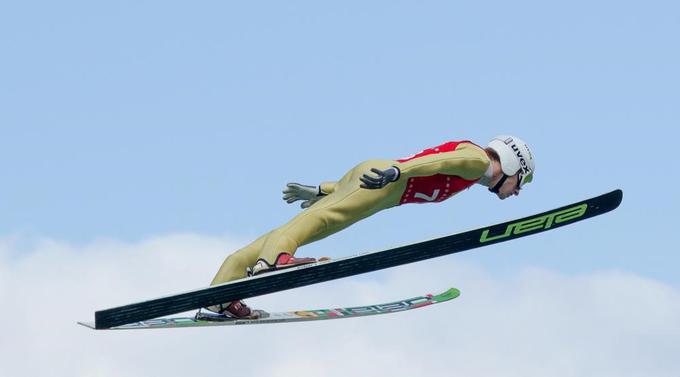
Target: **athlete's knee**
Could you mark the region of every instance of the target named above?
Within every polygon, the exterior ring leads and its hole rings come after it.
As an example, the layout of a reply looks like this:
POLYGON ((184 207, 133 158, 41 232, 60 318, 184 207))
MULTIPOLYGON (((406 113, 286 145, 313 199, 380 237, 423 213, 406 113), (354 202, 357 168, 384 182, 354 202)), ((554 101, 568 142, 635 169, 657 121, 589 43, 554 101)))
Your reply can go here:
POLYGON ((293 252, 298 247, 298 243, 296 239, 298 236, 294 237, 299 229, 296 229, 296 226, 292 226, 290 224, 284 229, 278 229, 271 232, 267 238, 264 245, 263 249, 265 250, 276 249, 275 252, 293 252))

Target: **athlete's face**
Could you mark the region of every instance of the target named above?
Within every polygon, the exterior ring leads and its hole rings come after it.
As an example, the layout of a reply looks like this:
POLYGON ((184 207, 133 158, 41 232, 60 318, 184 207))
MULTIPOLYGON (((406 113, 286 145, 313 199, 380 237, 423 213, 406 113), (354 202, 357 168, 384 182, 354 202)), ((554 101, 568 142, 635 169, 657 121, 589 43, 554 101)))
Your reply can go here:
POLYGON ((518 173, 508 178, 500 188, 497 195, 501 200, 505 200, 507 198, 512 196, 516 196, 520 194, 521 189, 518 184, 520 181, 519 173, 518 173))

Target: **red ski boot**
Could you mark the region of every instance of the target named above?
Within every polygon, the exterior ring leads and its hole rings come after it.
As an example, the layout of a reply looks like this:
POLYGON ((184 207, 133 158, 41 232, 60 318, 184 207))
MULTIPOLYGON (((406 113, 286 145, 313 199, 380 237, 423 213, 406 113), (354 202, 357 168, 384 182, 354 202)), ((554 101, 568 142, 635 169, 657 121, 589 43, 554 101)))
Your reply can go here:
POLYGON ((256 310, 252 310, 242 301, 233 301, 233 302, 211 306, 206 308, 208 310, 225 316, 230 318, 241 319, 257 319, 261 317, 263 311, 256 310))
MULTIPOLYGON (((259 259, 255 265, 247 270, 249 276, 254 276, 260 274, 303 265, 318 262, 317 259, 308 257, 302 258, 296 258, 288 253, 280 253, 274 265, 271 265, 263 259, 259 259)), ((318 261, 326 261, 331 259, 328 257, 321 257, 318 261)))

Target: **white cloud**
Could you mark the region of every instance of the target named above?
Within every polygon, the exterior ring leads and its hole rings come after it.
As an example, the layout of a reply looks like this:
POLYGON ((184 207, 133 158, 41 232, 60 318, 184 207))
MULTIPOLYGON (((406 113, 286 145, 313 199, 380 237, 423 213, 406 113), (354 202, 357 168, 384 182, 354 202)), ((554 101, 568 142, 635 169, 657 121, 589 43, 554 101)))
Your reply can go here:
POLYGON ((81 247, 46 239, 19 253, 13 239, 0 240, 0 324, 0 376, 184 376, 198 374, 248 376, 518 376, 678 376, 677 345, 680 341, 680 294, 677 289, 633 274, 606 272, 585 276, 566 276, 539 269, 527 269, 509 277, 490 276, 479 266, 461 264, 453 257, 398 268, 382 273, 337 281, 249 300, 250 305, 272 310, 305 309, 332 306, 377 303, 445 289, 453 285, 461 289, 463 296, 451 302, 406 313, 357 319, 297 324, 146 331, 97 332, 75 325, 76 320, 92 320, 92 311, 207 285, 223 258, 241 242, 232 240, 191 235, 175 235, 146 240, 135 245, 105 240, 81 247))

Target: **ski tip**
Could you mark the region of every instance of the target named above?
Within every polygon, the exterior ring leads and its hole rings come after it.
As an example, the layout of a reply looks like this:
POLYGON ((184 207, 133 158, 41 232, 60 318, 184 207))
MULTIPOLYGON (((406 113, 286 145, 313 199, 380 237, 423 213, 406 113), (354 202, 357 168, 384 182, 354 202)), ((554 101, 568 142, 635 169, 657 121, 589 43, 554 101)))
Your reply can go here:
POLYGON ((623 198, 623 190, 621 189, 615 189, 617 190, 613 190, 611 194, 616 198, 621 199, 623 198))
POLYGON ((621 189, 617 189, 607 194, 610 196, 613 208, 618 208, 622 201, 623 197, 623 190, 621 189))
POLYGON ((435 300, 440 301, 447 301, 453 299, 454 299, 460 296, 460 292, 461 291, 456 288, 451 288, 446 291, 440 294, 433 297, 435 300))
POLYGON ((459 289, 455 288, 452 288, 448 291, 450 291, 452 296, 455 298, 459 297, 461 293, 459 289))
POLYGON ((623 191, 622 189, 618 189, 614 191, 618 194, 619 199, 622 200, 623 196, 623 191))
POLYGON ((623 193, 622 189, 616 189, 611 191, 589 199, 588 199, 583 202, 587 202, 592 206, 597 209, 598 214, 602 214, 613 210, 619 207, 622 201, 623 197, 623 193))

